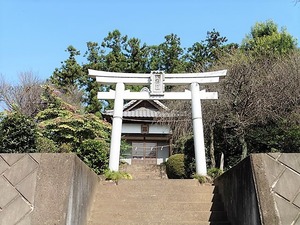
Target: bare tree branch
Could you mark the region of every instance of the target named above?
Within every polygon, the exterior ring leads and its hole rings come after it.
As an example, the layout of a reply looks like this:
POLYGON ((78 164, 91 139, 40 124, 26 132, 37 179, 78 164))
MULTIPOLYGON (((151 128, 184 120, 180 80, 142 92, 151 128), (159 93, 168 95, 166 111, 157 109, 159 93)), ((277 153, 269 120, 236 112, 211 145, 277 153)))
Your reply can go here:
POLYGON ((25 72, 19 74, 19 85, 12 85, 6 82, 2 76, 0 79, 0 100, 5 104, 5 108, 9 110, 18 110, 22 113, 28 116, 32 117, 43 107, 43 103, 41 98, 42 90, 42 82, 31 72, 25 72))

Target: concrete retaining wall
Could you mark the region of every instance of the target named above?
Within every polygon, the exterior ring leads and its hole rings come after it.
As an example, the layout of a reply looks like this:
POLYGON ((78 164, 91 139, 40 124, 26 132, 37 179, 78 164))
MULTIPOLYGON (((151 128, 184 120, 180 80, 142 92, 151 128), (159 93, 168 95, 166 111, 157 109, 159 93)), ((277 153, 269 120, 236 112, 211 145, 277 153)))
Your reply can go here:
POLYGON ((98 180, 97 175, 93 172, 74 154, 40 154, 0 154, 0 224, 11 225, 30 225, 85 225, 87 221, 88 213, 98 180))
POLYGON ((264 224, 296 225, 300 224, 300 154, 294 153, 271 153, 267 154, 261 154, 255 155, 257 164, 261 166, 255 166, 255 174, 257 178, 259 191, 258 191, 264 221, 264 224), (272 220, 272 218, 276 218, 276 220, 272 220))
POLYGON ((224 204, 227 210, 229 220, 234 225, 256 225, 260 224, 269 225, 293 225, 300 224, 300 154, 288 153, 271 153, 267 154, 252 154, 233 168, 228 171, 215 180, 215 184, 223 198, 224 204))
POLYGON ((219 177, 215 180, 215 184, 218 190, 222 197, 224 204, 224 206, 227 212, 228 218, 232 225, 260 225, 261 221, 259 213, 259 209, 258 202, 256 195, 255 187, 252 170, 250 156, 240 163, 219 177))

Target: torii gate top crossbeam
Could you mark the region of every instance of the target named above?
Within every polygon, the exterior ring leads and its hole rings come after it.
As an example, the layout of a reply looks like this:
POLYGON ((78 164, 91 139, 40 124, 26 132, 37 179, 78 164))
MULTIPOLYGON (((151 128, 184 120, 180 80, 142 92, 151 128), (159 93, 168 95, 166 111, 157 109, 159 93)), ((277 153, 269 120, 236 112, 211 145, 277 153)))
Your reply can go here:
MULTIPOLYGON (((184 100, 191 99, 191 91, 187 90, 183 92, 165 92, 163 96, 159 95, 151 96, 150 92, 143 91, 145 92, 131 92, 127 90, 122 93, 123 100, 128 100, 184 100)), ((115 99, 116 94, 114 90, 110 90, 109 92, 98 92, 97 98, 100 99, 106 100, 111 99, 115 99)), ((201 90, 199 94, 200 99, 218 99, 218 93, 216 92, 206 92, 205 90, 201 90)))
MULTIPOLYGON (((103 84, 113 84, 121 82, 120 83, 137 85, 150 84, 151 74, 131 73, 126 73, 110 72, 93 70, 89 69, 89 76, 96 78, 96 81, 103 84)), ((163 74, 164 78, 163 84, 167 85, 178 85, 196 83, 215 83, 219 81, 219 77, 225 76, 228 70, 221 70, 219 71, 199 73, 195 73, 173 74, 163 74)))

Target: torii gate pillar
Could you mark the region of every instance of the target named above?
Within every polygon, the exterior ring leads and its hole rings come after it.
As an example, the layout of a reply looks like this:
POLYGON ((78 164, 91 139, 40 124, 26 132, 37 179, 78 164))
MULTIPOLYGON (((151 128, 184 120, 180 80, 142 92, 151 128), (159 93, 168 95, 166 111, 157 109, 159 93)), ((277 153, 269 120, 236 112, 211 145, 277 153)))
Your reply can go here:
POLYGON ((120 82, 116 84, 115 99, 114 106, 114 110, 112 124, 111 144, 110 148, 109 169, 112 171, 118 171, 119 169, 120 150, 121 142, 122 125, 123 113, 123 106, 124 104, 123 95, 125 87, 124 83, 120 82))
POLYGON ((196 162, 196 173, 202 175, 206 175, 207 173, 206 163, 205 150, 204 138, 203 129, 202 113, 200 97, 200 88, 198 83, 192 83, 190 86, 191 93, 192 111, 193 132, 194 138, 195 164, 196 162))

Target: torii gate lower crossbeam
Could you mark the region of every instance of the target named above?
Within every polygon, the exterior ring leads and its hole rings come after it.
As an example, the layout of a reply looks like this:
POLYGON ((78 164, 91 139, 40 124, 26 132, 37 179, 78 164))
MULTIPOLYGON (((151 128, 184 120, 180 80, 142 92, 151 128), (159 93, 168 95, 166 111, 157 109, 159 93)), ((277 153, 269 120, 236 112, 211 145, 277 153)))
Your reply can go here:
POLYGON ((130 74, 89 70, 89 75, 95 77, 96 77, 97 82, 109 84, 116 83, 116 90, 109 92, 98 92, 98 99, 115 99, 111 140, 110 152, 109 169, 113 171, 119 171, 119 165, 122 123, 124 99, 143 99, 147 100, 172 99, 192 99, 192 114, 194 138, 194 143, 196 166, 196 173, 199 175, 207 175, 203 128, 201 103, 201 99, 217 99, 218 97, 216 92, 205 92, 205 90, 200 91, 199 83, 210 83, 219 81, 219 76, 226 76, 226 70, 207 73, 187 74, 165 74, 160 71, 153 72, 149 75, 145 74, 137 74, 141 77, 130 76, 130 74), (130 84, 135 83, 136 85, 137 79, 139 84, 150 84, 151 89, 151 93, 146 93, 125 91, 125 83, 130 84), (167 83, 175 85, 184 84, 190 84, 190 91, 180 92, 164 92, 164 78, 167 77, 168 79, 167 83))

